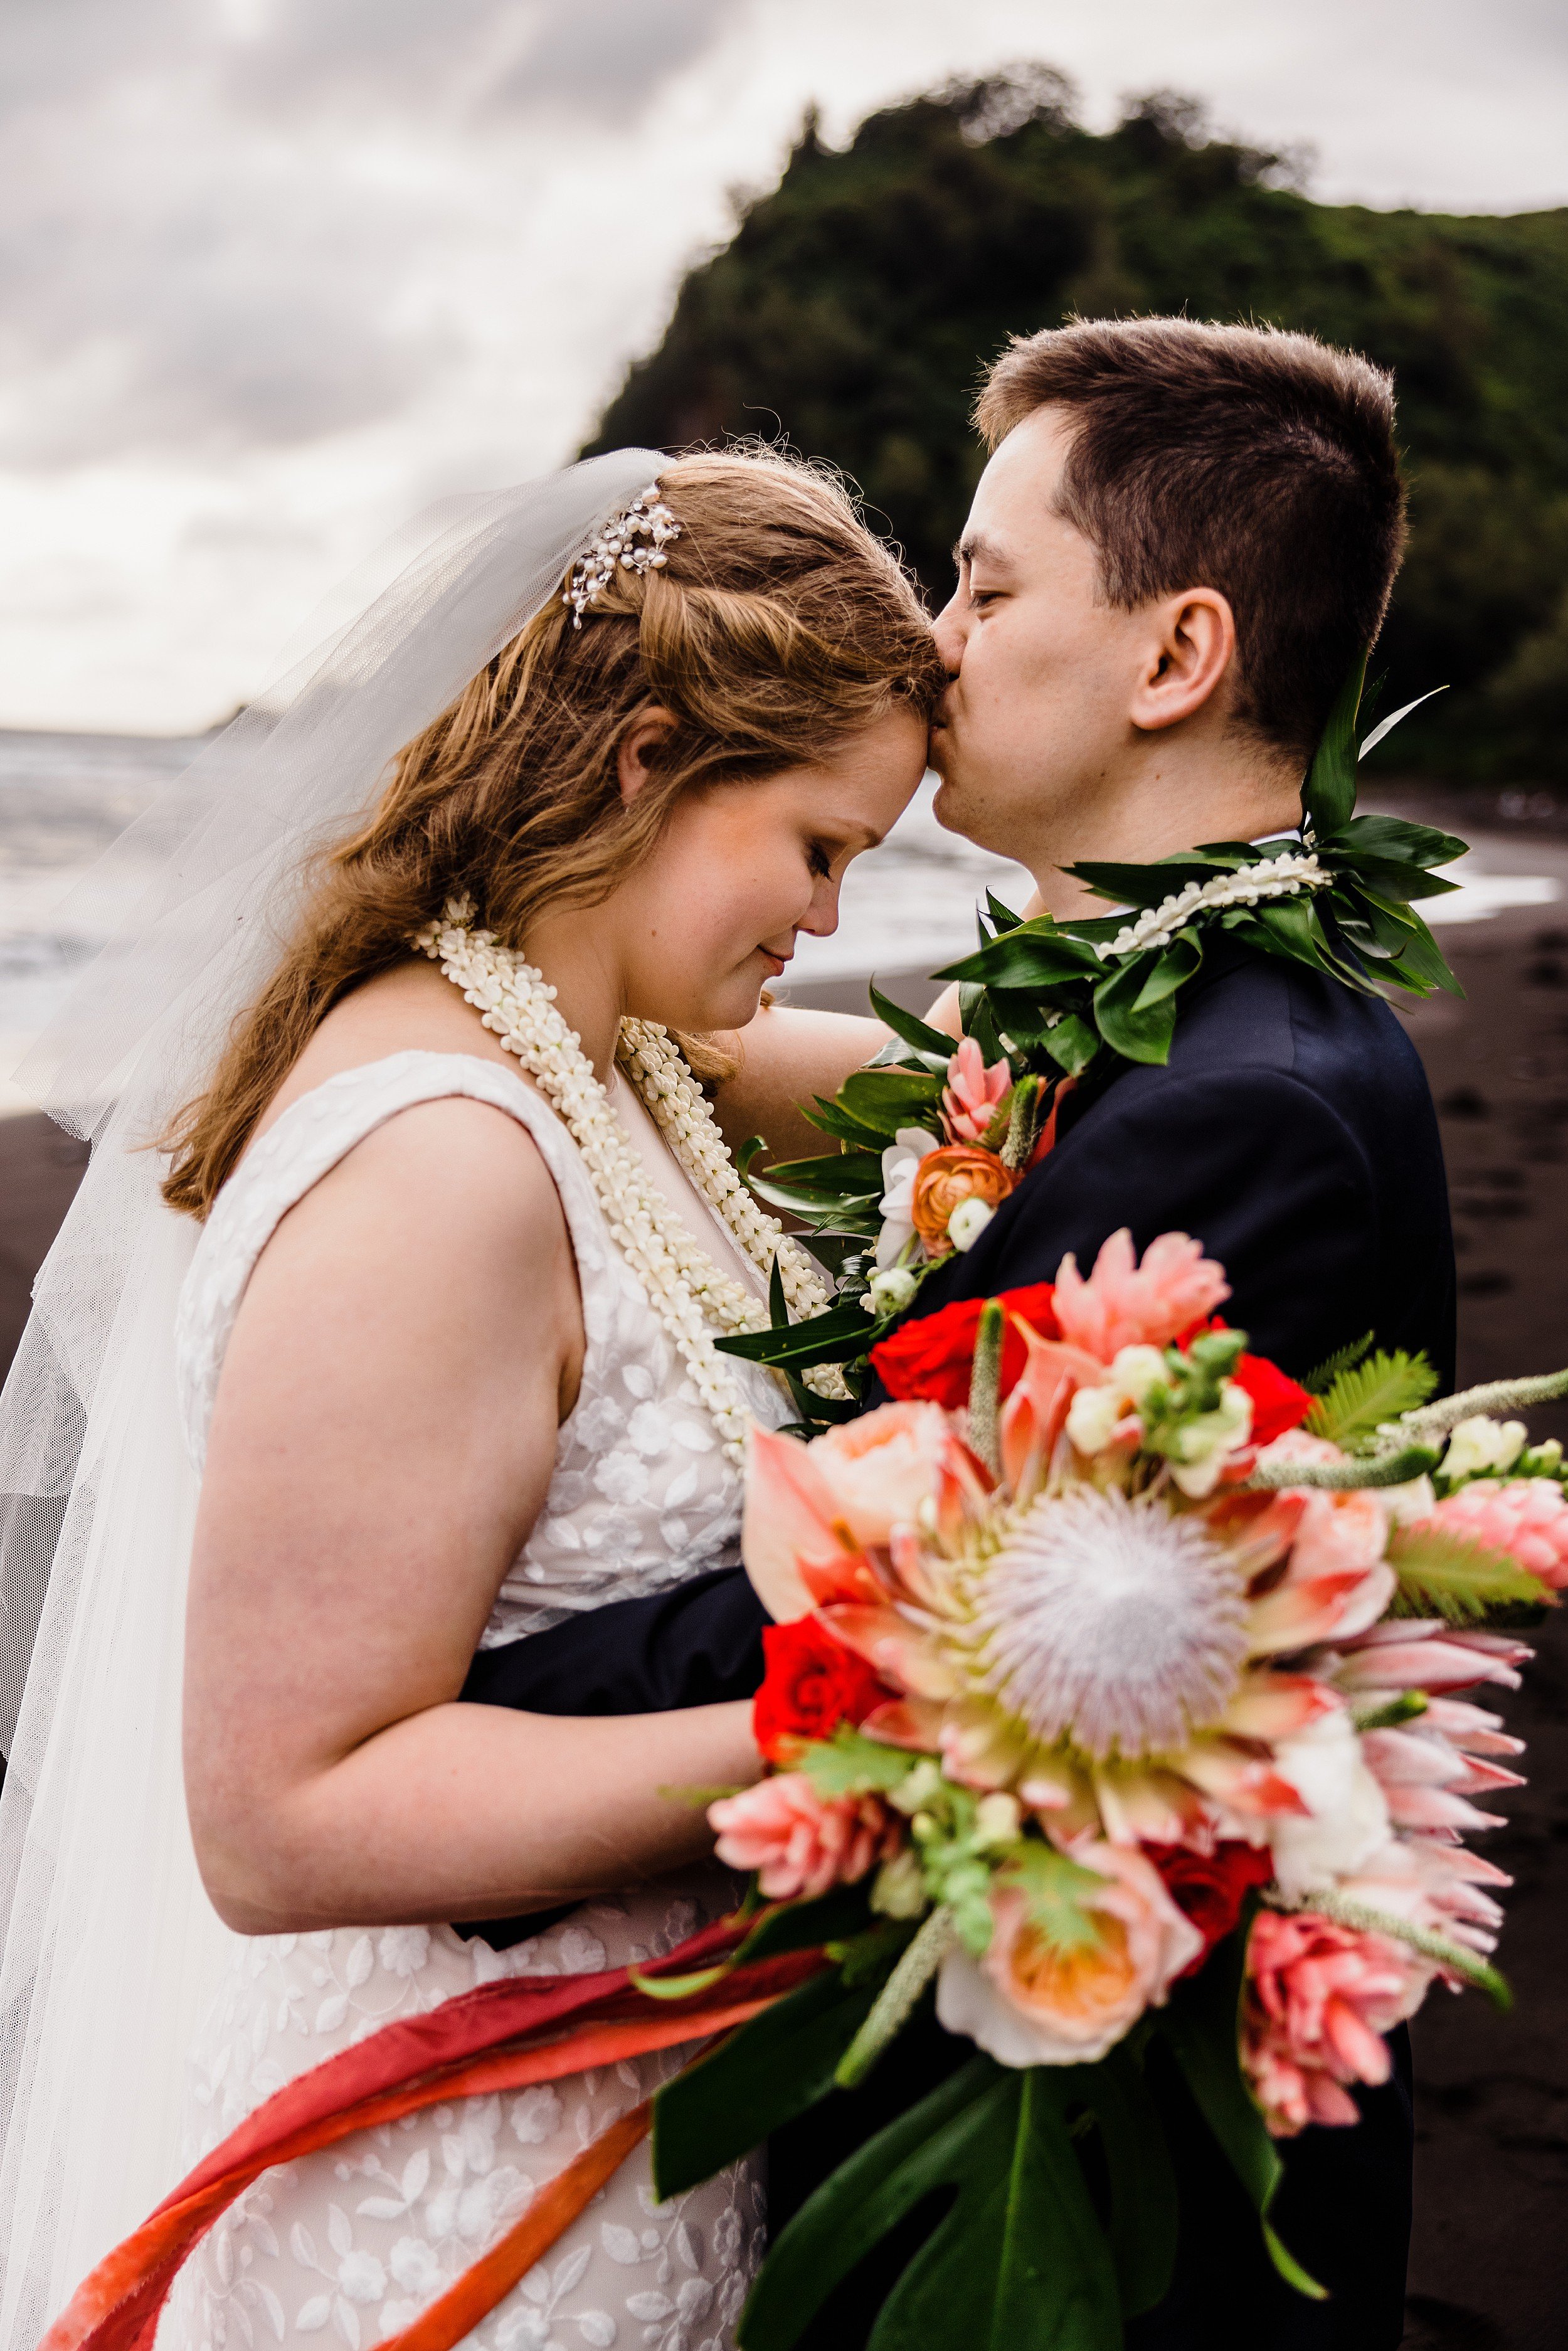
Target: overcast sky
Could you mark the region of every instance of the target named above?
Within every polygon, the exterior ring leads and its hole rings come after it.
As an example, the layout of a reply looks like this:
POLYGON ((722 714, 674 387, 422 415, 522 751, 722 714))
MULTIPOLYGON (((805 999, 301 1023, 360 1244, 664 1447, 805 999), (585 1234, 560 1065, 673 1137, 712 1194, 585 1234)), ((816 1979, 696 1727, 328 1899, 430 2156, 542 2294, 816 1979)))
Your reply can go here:
POLYGON ((1113 120, 1121 95, 1169 86, 1205 99, 1218 127, 1262 143, 1312 146, 1314 194, 1385 205, 1501 212, 1568 203, 1568 9, 1539 0, 10 0, 0 21, 0 131, 8 161, 0 232, 0 725, 166 731, 203 726, 264 684, 277 647, 338 576, 430 496, 518 479, 569 457, 630 358, 655 341, 684 266, 727 233, 734 189, 769 185, 810 99, 837 140, 871 109, 942 79, 1032 57, 1068 71, 1095 127, 1113 120))

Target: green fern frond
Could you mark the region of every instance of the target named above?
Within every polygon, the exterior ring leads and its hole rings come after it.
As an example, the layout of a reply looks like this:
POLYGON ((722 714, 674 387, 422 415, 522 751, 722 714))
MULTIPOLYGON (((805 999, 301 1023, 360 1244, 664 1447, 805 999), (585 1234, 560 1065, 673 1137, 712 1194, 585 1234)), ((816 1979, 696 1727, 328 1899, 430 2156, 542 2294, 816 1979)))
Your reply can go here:
POLYGON ((1361 1363, 1373 1344, 1375 1333, 1370 1329, 1357 1339, 1336 1350, 1305 1375, 1300 1384, 1312 1396, 1323 1396, 1340 1373, 1352 1369, 1361 1363))
POLYGON ((1424 1355, 1379 1350, 1361 1364, 1337 1372, 1326 1391, 1316 1399, 1305 1425, 1310 1432, 1352 1451, 1375 1437, 1379 1426, 1426 1403, 1437 1384, 1437 1375, 1424 1355))
POLYGON ((1439 1616, 1455 1625, 1475 1623, 1494 1609, 1520 1604, 1549 1605, 1554 1597, 1549 1588, 1509 1554, 1431 1526, 1395 1529, 1386 1555, 1399 1580, 1394 1614, 1439 1616))

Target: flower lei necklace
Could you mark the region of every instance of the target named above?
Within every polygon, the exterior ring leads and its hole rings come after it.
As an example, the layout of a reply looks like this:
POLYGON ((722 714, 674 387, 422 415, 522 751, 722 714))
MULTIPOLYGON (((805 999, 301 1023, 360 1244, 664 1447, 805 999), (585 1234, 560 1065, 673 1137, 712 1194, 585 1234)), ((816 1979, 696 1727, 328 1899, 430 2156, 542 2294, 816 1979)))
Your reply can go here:
MULTIPOLYGON (((579 1148, 613 1241, 642 1283, 653 1311, 673 1341, 721 1436, 726 1458, 738 1464, 748 1419, 733 1376, 715 1348, 715 1329, 732 1335, 768 1328, 770 1310, 746 1284, 722 1272, 651 1179, 579 1041, 555 1007, 555 990, 521 956, 499 945, 490 931, 472 929, 473 904, 460 898, 413 940, 480 1012, 484 1024, 531 1074, 579 1148)), ((743 1187, 709 1106, 666 1030, 656 1023, 623 1021, 618 1060, 655 1120, 673 1155, 765 1279, 775 1270, 785 1299, 797 1315, 817 1316, 828 1306, 831 1295, 806 1254, 743 1187)), ((818 1375, 818 1393, 843 1393, 838 1374, 818 1375)))

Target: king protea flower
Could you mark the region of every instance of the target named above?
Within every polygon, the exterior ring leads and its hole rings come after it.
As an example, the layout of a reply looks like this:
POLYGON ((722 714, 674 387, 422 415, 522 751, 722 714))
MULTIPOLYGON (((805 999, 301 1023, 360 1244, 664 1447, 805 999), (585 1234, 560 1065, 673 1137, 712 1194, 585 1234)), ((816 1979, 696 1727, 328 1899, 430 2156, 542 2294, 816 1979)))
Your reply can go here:
MULTIPOLYGON (((1030 1366, 1002 1415, 1003 1479, 994 1479, 940 1406, 912 1402, 887 1406, 810 1444, 759 1429, 753 1433, 742 1549, 755 1584, 776 1619, 814 1612, 902 1695, 865 1722, 871 1737, 941 1756, 950 1776, 977 1790, 1011 1792, 1062 1841, 1091 1834, 1119 1844, 1264 1838, 1272 1821, 1312 1818, 1320 1782, 1343 1811, 1344 1771, 1330 1768, 1319 1727, 1330 1717, 1352 1746, 1347 1695, 1298 1662, 1309 1647, 1347 1643, 1376 1622, 1392 1594, 1385 1513, 1374 1497, 1356 1492, 1222 1493, 1207 1502, 1051 1476, 1044 1468, 1074 1389, 1104 1370, 1085 1350, 1032 1340, 1030 1366)), ((1384 1797, 1354 1755, 1345 1764, 1362 1771, 1356 1847, 1337 1863, 1352 1866, 1388 1834, 1384 1797)))

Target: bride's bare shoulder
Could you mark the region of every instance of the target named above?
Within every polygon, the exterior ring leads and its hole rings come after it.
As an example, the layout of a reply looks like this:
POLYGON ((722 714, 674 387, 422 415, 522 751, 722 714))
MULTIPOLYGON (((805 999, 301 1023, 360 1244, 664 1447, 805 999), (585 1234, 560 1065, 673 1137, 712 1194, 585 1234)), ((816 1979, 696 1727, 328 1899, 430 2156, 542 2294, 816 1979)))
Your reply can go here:
POLYGON ((318 1027, 258 1123, 256 1134, 263 1134, 292 1103, 339 1073, 411 1050, 466 1055, 497 1063, 517 1075, 524 1074, 455 987, 428 960, 413 957, 364 982, 334 1006, 318 1027))

